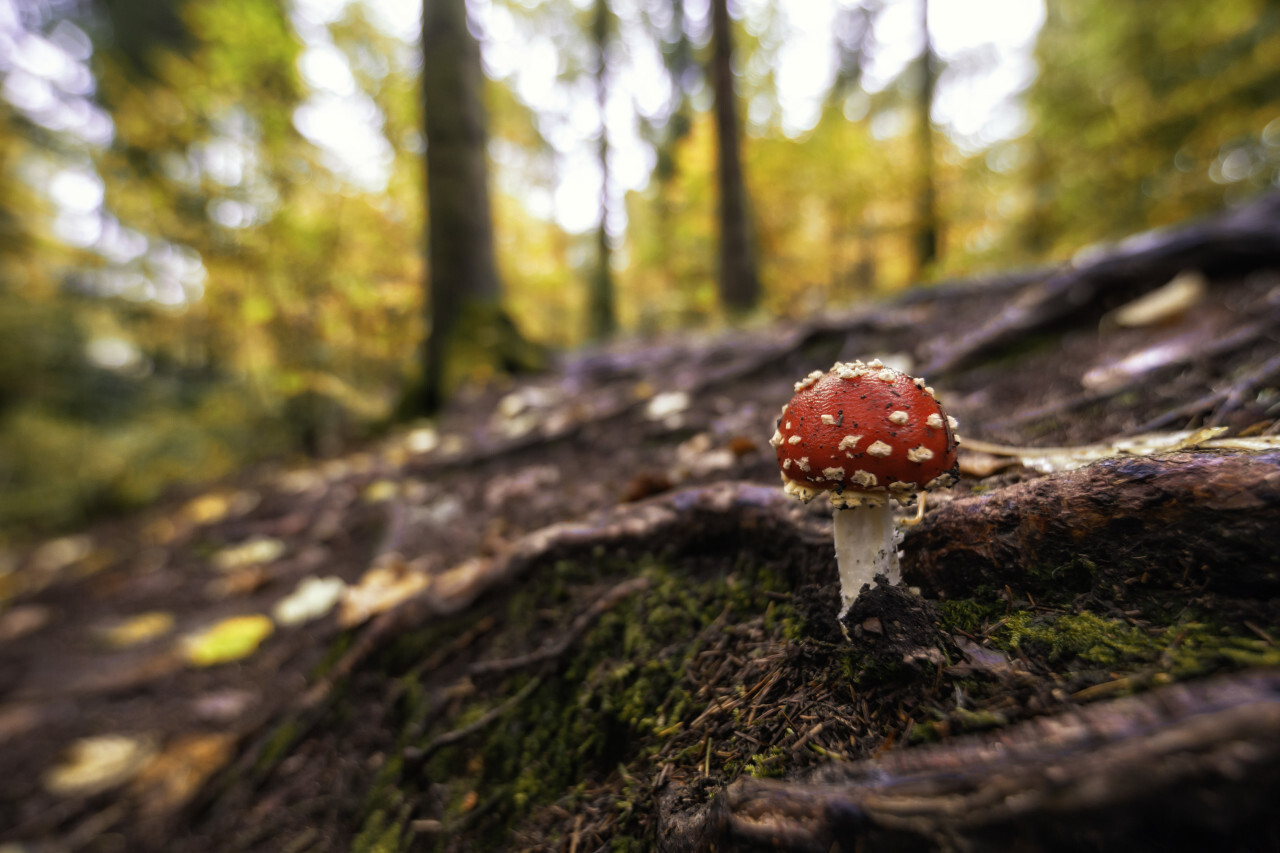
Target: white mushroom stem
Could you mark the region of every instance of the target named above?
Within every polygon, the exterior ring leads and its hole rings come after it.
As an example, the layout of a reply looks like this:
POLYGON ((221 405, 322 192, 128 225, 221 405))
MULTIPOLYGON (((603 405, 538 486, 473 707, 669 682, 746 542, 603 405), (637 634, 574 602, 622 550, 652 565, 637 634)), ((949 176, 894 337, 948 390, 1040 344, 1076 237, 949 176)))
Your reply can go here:
POLYGON ((874 584, 874 577, 883 573, 891 584, 900 583, 901 577, 898 555, 899 534, 894 521, 893 512, 886 500, 847 509, 836 509, 833 518, 835 548, 841 584, 842 607, 837 618, 843 620, 864 584, 874 584))

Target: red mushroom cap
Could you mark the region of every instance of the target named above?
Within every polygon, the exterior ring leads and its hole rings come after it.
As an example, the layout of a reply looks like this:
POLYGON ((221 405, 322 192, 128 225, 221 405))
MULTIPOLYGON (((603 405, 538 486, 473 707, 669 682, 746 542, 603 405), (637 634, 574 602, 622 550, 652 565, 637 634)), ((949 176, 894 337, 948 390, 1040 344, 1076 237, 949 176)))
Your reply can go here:
POLYGON ((952 485, 957 475, 955 420, 948 417, 924 381, 887 367, 877 359, 867 362, 836 363, 826 374, 816 371, 796 384, 796 394, 784 408, 772 440, 787 493, 808 502, 822 490, 829 490, 832 503, 838 507, 883 502, 887 495, 906 503, 917 489, 952 485))

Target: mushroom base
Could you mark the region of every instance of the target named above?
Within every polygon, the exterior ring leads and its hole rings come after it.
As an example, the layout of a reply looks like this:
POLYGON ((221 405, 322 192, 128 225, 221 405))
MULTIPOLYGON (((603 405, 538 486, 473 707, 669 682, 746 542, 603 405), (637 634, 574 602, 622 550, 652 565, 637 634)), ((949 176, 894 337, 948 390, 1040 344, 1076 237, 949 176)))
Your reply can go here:
POLYGON ((883 573, 891 584, 901 583, 901 574, 898 557, 899 536, 892 511, 886 502, 879 505, 866 505, 849 509, 836 509, 833 518, 835 548, 841 584, 842 606, 837 617, 842 620, 865 584, 874 584, 874 577, 883 573))

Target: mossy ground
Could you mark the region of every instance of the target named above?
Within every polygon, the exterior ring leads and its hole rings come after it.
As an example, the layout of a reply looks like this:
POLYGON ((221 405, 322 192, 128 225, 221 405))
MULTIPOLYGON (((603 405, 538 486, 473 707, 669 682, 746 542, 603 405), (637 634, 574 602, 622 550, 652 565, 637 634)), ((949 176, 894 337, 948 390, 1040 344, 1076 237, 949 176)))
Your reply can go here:
POLYGON ((1257 625, 1221 603, 1202 599, 1168 609, 1169 592, 1128 613, 1094 597, 1071 593, 1056 601, 1019 599, 1008 591, 978 590, 972 598, 941 603, 925 635, 893 639, 896 604, 880 602, 884 635, 860 634, 849 643, 824 642, 776 571, 741 559, 727 571, 697 561, 644 558, 634 562, 606 558, 548 566, 478 618, 489 627, 442 659, 438 650, 462 633, 458 624, 415 631, 385 653, 381 665, 400 687, 384 724, 399 737, 374 775, 354 850, 597 849, 652 849, 656 793, 667 783, 692 783, 709 793, 742 774, 782 778, 822 762, 861 759, 901 743, 917 743, 997 727, 1027 716, 1220 669, 1280 664, 1275 618, 1257 625), (480 676, 466 674, 475 662, 514 659, 569 629, 563 615, 581 612, 609 586, 636 574, 647 579, 649 587, 612 605, 565 652, 535 665, 480 676), (902 642, 937 651, 900 661, 902 642), (894 649, 889 666, 874 644, 894 649), (429 671, 419 664, 435 652, 429 671))
MULTIPOLYGON (((591 833, 608 834, 614 849, 645 848, 652 810, 650 781, 660 758, 695 761, 699 750, 679 746, 682 731, 706 710, 708 696, 698 677, 713 657, 720 665, 729 646, 745 656, 741 666, 782 649, 802 632, 784 584, 767 570, 743 561, 728 577, 699 572, 698 567, 645 558, 631 566, 608 560, 552 565, 511 594, 494 613, 502 626, 450 661, 459 677, 442 685, 439 671, 400 674, 404 690, 392 723, 405 733, 397 748, 414 758, 389 757, 378 773, 356 850, 407 849, 412 837, 414 849, 492 849, 528 846, 534 836, 550 844, 575 830, 558 819, 561 814, 592 814, 591 833), (578 613, 625 575, 627 569, 648 580, 648 587, 607 608, 588 631, 560 655, 515 670, 468 676, 463 662, 510 660, 554 639, 570 625, 552 621, 555 614, 578 613), (451 744, 432 746, 468 727, 475 729, 451 744), (413 824, 402 807, 413 802, 413 824)), ((430 628, 403 640, 419 654, 445 638, 430 628)), ((413 658, 391 649, 387 656, 403 665, 413 658)))

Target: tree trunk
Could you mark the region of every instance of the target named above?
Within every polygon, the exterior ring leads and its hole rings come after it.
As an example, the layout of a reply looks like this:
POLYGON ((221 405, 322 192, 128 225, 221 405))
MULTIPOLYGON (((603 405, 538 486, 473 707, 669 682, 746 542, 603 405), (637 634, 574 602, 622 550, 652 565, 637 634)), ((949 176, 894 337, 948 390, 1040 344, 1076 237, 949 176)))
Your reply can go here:
POLYGON ((608 81, 607 52, 610 30, 610 12, 607 0, 596 0, 593 12, 592 28, 597 60, 595 75, 597 101, 600 120, 600 135, 598 143, 598 155, 601 168, 600 217, 597 229, 597 248, 596 267, 591 278, 589 290, 589 337, 595 340, 603 340, 613 336, 617 327, 611 259, 611 250, 607 228, 609 193, 609 149, 606 113, 607 109, 608 81))
POLYGON ((928 26, 928 0, 921 0, 920 13, 920 24, 923 40, 923 48, 918 61, 920 78, 917 96, 917 151, 919 175, 916 200, 915 222, 916 280, 923 279, 937 260, 939 253, 939 225, 936 207, 936 183, 934 171, 935 159, 931 115, 938 70, 928 26))
POLYGON ((726 0, 714 0, 712 4, 713 47, 712 74, 715 96, 715 115, 718 143, 718 165, 720 240, 719 292, 722 305, 730 314, 741 314, 752 310, 758 303, 760 292, 754 257, 747 196, 740 156, 740 137, 733 80, 731 23, 726 0))
POLYGON ((405 414, 431 413, 441 406, 458 373, 457 345, 472 348, 470 355, 506 371, 536 367, 540 356, 524 341, 501 307, 501 284, 496 265, 488 186, 485 119, 482 96, 484 82, 479 46, 468 30, 465 0, 434 0, 423 4, 423 72, 424 126, 427 143, 426 171, 429 315, 421 384, 404 404, 405 414))

